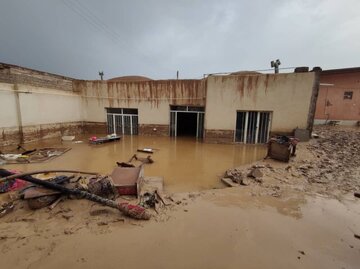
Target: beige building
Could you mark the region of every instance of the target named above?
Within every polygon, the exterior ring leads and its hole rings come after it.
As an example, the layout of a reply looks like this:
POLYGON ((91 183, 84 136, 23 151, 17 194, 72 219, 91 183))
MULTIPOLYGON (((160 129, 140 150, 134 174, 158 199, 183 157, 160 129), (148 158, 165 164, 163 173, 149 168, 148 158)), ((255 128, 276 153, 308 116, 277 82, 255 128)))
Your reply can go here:
POLYGON ((218 76, 211 75, 201 80, 145 80, 139 79, 129 80, 89 81, 73 79, 7 64, 0 64, 0 145, 13 144, 69 134, 90 133, 114 133, 132 135, 193 136, 208 142, 241 143, 265 143, 271 134, 292 134, 295 128, 311 130, 313 124, 318 85, 318 74, 313 72, 280 74, 264 74, 250 73, 218 76))

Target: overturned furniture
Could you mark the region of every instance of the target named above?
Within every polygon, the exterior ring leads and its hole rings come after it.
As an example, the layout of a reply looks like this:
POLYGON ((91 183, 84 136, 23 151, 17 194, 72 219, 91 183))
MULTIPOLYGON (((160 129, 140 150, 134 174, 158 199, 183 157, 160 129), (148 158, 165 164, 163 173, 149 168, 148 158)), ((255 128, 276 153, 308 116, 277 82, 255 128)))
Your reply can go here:
POLYGON ((128 162, 116 162, 116 164, 120 167, 136 167, 136 166, 133 162, 134 160, 140 163, 141 165, 146 164, 151 164, 155 162, 149 154, 146 158, 137 156, 137 154, 134 154, 130 159, 128 162))
POLYGON ((272 138, 268 141, 268 150, 266 158, 270 157, 270 158, 281 161, 286 162, 290 161, 290 156, 295 156, 296 148, 297 144, 299 140, 296 138, 294 138, 286 136, 280 136, 272 138))
POLYGON ((116 167, 113 171, 111 175, 111 177, 115 187, 120 195, 137 195, 137 185, 139 178, 142 178, 144 173, 143 170, 143 166, 138 166, 140 167, 116 167))

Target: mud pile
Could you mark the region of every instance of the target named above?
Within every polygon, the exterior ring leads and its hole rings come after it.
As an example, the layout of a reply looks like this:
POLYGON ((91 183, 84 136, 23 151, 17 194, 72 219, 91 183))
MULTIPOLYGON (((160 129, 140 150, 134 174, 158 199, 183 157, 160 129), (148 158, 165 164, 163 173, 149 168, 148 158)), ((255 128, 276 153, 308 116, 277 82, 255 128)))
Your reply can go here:
POLYGON ((314 141, 308 145, 308 149, 315 154, 318 160, 315 164, 315 167, 309 172, 308 179, 310 183, 330 184, 344 191, 351 191, 358 190, 360 185, 359 173, 360 161, 359 153, 360 155, 360 129, 342 129, 326 127, 321 127, 317 129, 320 139, 314 141))
POLYGON ((338 198, 347 193, 360 190, 360 128, 347 128, 322 126, 315 128, 314 132, 319 135, 319 139, 313 139, 307 143, 301 143, 298 147, 297 156, 293 158, 287 163, 283 163, 268 159, 251 166, 244 166, 232 169, 225 172, 225 176, 230 175, 242 175, 240 185, 246 185, 251 187, 251 192, 255 195, 264 195, 268 194, 274 196, 279 197, 286 191, 291 189, 308 193, 319 193, 324 195, 338 198), (260 170, 263 176, 255 179, 249 176, 254 169, 260 170))

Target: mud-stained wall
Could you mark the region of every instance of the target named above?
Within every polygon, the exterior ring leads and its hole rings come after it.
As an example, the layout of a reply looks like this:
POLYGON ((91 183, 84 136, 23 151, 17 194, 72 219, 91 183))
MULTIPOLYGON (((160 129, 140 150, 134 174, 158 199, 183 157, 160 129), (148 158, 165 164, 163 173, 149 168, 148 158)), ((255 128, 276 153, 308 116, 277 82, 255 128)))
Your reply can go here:
POLYGON ((0 145, 6 145, 15 144, 20 139, 17 115, 16 102, 16 97, 14 93, 14 85, 10 84, 0 83, 0 145))
POLYGON ((248 75, 212 76, 208 77, 207 88, 205 130, 217 130, 225 132, 229 130, 235 131, 236 127, 236 111, 272 111, 271 132, 288 133, 292 132, 296 127, 306 129, 307 125, 310 104, 315 78, 315 73, 291 73, 289 74, 270 74, 248 75))
POLYGON ((76 93, 65 90, 53 89, 22 84, 18 84, 0 83, 0 145, 6 145, 32 141, 43 138, 59 136, 64 133, 71 132, 79 133, 80 129, 77 126, 81 127, 83 118, 81 97, 76 93))
MULTIPOLYGON (((166 80, 122 82, 98 81, 71 81, 71 87, 60 87, 69 84, 69 79, 54 75, 18 69, 21 74, 16 75, 31 77, 32 82, 39 79, 48 81, 40 87, 33 83, 17 80, 13 83, 2 83, 0 78, 0 145, 13 144, 69 134, 85 133, 106 133, 106 107, 130 108, 138 108, 139 135, 169 135, 170 113, 170 105, 205 106, 205 137, 208 141, 217 142, 233 142, 234 132, 236 128, 236 110, 265 111, 272 111, 271 131, 282 133, 292 132, 295 127, 306 129, 309 120, 310 103, 315 81, 315 73, 303 73, 268 75, 245 75, 211 76, 203 80, 166 80)), ((9 68, 0 69, 0 73, 10 80, 15 73, 11 74, 9 68)))
POLYGON ((17 127, 18 125, 17 115, 16 102, 16 97, 14 91, 14 85, 11 84, 1 83, 0 84, 0 127, 4 128, 5 127, 17 127))
POLYGON ((316 122, 321 124, 333 120, 340 121, 340 123, 346 125, 346 124, 353 125, 360 121, 360 71, 352 72, 340 73, 328 74, 327 75, 325 70, 320 76, 320 88, 316 108, 316 112, 315 116, 316 122), (344 99, 344 92, 352 92, 352 99, 344 99))
POLYGON ((23 93, 19 93, 22 121, 23 125, 25 126, 37 124, 43 124, 82 121, 82 108, 81 97, 75 93, 53 89, 49 89, 24 85, 19 85, 19 91, 23 93))
POLYGON ((158 80, 156 81, 130 82, 81 81, 74 82, 74 90, 82 96, 84 115, 84 120, 88 122, 105 122, 106 118, 105 107, 132 108, 137 108, 139 115, 139 124, 146 124, 169 125, 170 105, 185 105, 204 106, 206 93, 205 88, 205 82, 201 80, 158 80))

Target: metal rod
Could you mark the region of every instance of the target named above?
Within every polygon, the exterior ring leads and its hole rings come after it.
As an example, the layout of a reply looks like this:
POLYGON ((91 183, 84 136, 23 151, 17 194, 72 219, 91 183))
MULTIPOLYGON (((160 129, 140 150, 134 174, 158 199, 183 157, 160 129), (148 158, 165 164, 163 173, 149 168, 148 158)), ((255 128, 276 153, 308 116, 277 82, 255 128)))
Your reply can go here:
POLYGON ((125 122, 124 121, 124 115, 121 115, 122 123, 122 134, 125 134, 124 129, 125 122))
POLYGON ((130 118, 130 134, 133 135, 133 128, 132 130, 133 126, 132 121, 133 119, 131 115, 130 118))
POLYGON ((177 137, 177 112, 175 112, 175 137, 177 137))
POLYGON ((249 113, 247 110, 245 113, 245 122, 244 137, 244 144, 247 144, 247 135, 248 123, 248 119, 249 113))
POLYGON ((260 121, 260 112, 256 112, 256 121, 255 125, 256 123, 255 128, 256 128, 255 135, 255 144, 259 143, 258 142, 259 129, 260 121))
POLYGON ((197 123, 196 136, 198 139, 199 135, 199 113, 197 113, 197 123))

